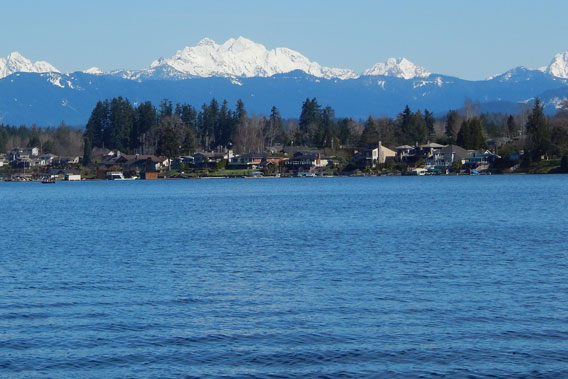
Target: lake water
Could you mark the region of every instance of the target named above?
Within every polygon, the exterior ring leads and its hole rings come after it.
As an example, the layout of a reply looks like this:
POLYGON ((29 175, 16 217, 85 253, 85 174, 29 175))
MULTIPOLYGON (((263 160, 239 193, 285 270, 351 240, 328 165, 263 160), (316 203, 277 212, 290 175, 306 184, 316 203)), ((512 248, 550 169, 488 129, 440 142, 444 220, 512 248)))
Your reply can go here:
POLYGON ((466 177, 418 177, 263 179, 55 183, 0 183, 0 377, 201 377, 205 376, 290 377, 479 376, 568 377, 568 176, 470 176, 466 177))

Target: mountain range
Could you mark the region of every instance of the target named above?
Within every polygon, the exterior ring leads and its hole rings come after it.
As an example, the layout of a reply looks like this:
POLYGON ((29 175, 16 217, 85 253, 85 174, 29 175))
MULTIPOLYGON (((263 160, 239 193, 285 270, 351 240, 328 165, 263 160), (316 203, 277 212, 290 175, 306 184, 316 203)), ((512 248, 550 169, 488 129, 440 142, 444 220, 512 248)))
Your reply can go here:
POLYGON ((158 58, 147 69, 103 71, 95 67, 80 72, 64 73, 45 61, 32 62, 15 51, 0 61, 0 123, 19 124, 58 125, 61 121, 74 125, 84 125, 97 101, 119 96, 125 97, 135 104, 150 100, 157 105, 165 97, 174 102, 189 103, 197 107, 213 98, 226 99, 233 105, 240 97, 250 113, 267 114, 273 105, 277 106, 284 117, 298 117, 302 101, 315 96, 320 104, 332 106, 336 111, 336 116, 362 118, 372 115, 396 116, 407 104, 413 109, 426 108, 439 114, 462 107, 465 99, 480 103, 481 111, 512 113, 526 107, 537 97, 543 99, 547 113, 554 113, 564 99, 568 98, 568 52, 556 55, 548 66, 536 69, 516 67, 500 75, 477 81, 470 81, 446 75, 432 73, 404 58, 391 58, 359 73, 349 69, 325 67, 288 48, 267 49, 262 45, 241 37, 219 44, 206 37, 196 45, 178 50, 171 58, 158 58))

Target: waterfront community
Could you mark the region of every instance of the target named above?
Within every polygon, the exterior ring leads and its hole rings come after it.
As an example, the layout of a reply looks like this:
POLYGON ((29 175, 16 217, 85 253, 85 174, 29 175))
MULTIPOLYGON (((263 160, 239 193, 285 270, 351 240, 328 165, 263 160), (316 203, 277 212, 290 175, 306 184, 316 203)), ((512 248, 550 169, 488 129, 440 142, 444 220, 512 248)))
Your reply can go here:
MULTIPOLYGON (((231 150, 200 152, 191 155, 175 157, 171 159, 163 156, 135 154, 124 154, 117 150, 103 149, 96 149, 92 152, 95 162, 90 168, 81 165, 81 156, 61 157, 52 154, 39 154, 38 148, 17 148, 4 155, 0 155, 0 166, 4 171, 3 181, 37 181, 49 178, 68 181, 102 179, 114 180, 219 177, 293 177, 400 175, 486 174, 490 174, 495 167, 495 163, 503 158, 489 150, 467 150, 455 145, 444 145, 433 143, 413 146, 405 145, 392 148, 385 147, 380 143, 376 146, 354 151, 351 160, 339 155, 327 155, 325 150, 311 150, 307 147, 293 147, 273 146, 272 152, 236 154, 231 150)), ((519 159, 513 155, 506 158, 514 161, 519 159)))
POLYGON ((0 190, 0 378, 282 378, 568 378, 568 46, 562 25, 566 24, 568 1, 552 0, 542 4, 516 1, 273 1, 5 1, 0 44, 0 190))
POLYGON ((22 127, 0 127, 0 140, 0 176, 3 181, 115 180, 223 177, 310 177, 321 176, 442 175, 530 173, 568 173, 568 118, 564 110, 554 117, 545 117, 538 98, 530 111, 518 116, 475 114, 471 105, 462 112, 453 111, 438 119, 428 110, 412 112, 407 106, 396 119, 369 117, 365 122, 335 118, 331 106, 321 107, 315 98, 305 100, 298 120, 282 120, 276 107, 272 108, 270 117, 248 116, 242 102, 238 101, 234 112, 229 109, 226 101, 220 106, 214 99, 199 112, 189 105, 173 105, 165 99, 158 109, 148 102, 134 108, 126 99, 118 98, 111 101, 98 102, 84 131, 71 129, 63 125, 53 131, 22 127), (19 142, 27 147, 8 146, 19 142), (76 153, 71 155, 53 152, 76 153))

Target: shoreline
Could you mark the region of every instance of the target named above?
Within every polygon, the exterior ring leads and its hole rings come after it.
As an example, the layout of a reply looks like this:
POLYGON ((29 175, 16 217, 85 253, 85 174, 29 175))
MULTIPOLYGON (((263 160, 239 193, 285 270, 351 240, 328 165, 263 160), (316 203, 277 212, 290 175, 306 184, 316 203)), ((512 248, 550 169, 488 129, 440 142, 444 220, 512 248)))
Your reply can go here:
MULTIPOLYGON (((56 179, 54 183, 61 182, 146 182, 175 181, 195 180, 248 179, 264 180, 271 179, 299 179, 338 178, 352 178, 405 177, 466 177, 489 176, 524 176, 528 175, 532 176, 555 175, 566 175, 563 173, 530 173, 523 172, 519 173, 503 173, 495 174, 491 173, 469 174, 428 175, 343 175, 299 176, 214 176, 192 177, 169 177, 154 179, 129 179, 123 180, 101 179, 97 178, 76 180, 63 180, 56 179)), ((0 179, 0 183, 36 183, 47 184, 42 182, 42 179, 7 179, 0 179)))

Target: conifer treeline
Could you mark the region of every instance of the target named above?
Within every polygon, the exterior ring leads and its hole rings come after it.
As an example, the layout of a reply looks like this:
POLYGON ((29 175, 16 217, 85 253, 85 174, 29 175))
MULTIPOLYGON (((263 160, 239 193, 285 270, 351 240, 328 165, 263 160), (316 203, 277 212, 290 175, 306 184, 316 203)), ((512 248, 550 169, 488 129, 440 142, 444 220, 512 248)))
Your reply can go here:
POLYGON ((97 103, 86 126, 85 143, 93 147, 104 147, 130 153, 189 154, 196 150, 212 150, 218 147, 234 147, 237 152, 258 152, 276 143, 311 146, 321 148, 337 148, 341 146, 357 147, 382 141, 386 145, 423 143, 435 137, 433 114, 427 110, 412 112, 408 105, 397 119, 382 118, 378 119, 370 117, 364 124, 348 118, 337 119, 333 108, 329 106, 322 107, 314 97, 303 102, 298 120, 283 120, 278 109, 273 106, 268 117, 260 116, 249 116, 242 101, 238 100, 233 111, 225 100, 220 105, 215 98, 199 110, 188 104, 174 104, 164 99, 157 109, 149 102, 134 106, 126 99, 119 97, 97 103))
POLYGON ((412 111, 408 106, 395 118, 382 117, 378 118, 370 117, 365 121, 335 117, 334 109, 329 106, 322 107, 315 98, 305 100, 301 106, 298 119, 283 119, 277 107, 272 107, 267 117, 248 114, 242 101, 238 101, 232 109, 226 100, 220 103, 215 99, 198 109, 188 104, 174 104, 166 98, 156 107, 149 102, 134 105, 123 97, 98 102, 92 112, 84 132, 61 125, 57 128, 17 127, 0 125, 0 153, 4 153, 14 147, 40 147, 43 153, 52 152, 58 155, 73 155, 89 151, 93 147, 104 147, 130 153, 159 154, 169 156, 190 154, 199 150, 207 151, 221 147, 232 147, 237 153, 262 152, 267 147, 276 144, 330 148, 350 147, 357 148, 381 142, 388 147, 421 144, 429 140, 444 144, 455 143, 467 149, 486 148, 486 138, 527 136, 526 141, 510 148, 531 150, 532 160, 547 155, 561 155, 568 152, 568 102, 555 117, 545 117, 542 111, 542 105, 538 100, 533 109, 517 115, 489 114, 479 114, 472 105, 468 111, 450 111, 443 117, 436 118, 427 109, 412 111))

